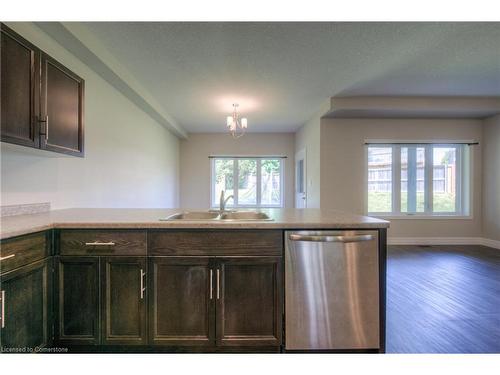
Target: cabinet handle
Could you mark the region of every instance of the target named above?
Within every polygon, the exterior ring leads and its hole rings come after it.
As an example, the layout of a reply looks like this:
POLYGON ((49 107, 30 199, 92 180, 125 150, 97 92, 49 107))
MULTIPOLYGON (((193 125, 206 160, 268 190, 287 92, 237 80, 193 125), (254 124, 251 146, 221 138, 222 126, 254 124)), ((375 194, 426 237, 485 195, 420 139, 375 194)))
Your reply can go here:
POLYGON ((4 328, 5 326, 5 290, 2 290, 1 293, 1 328, 4 328))
POLYGON ((217 286, 216 284, 217 292, 217 300, 221 299, 220 298, 220 270, 218 269, 216 270, 217 286))
POLYGON ((115 246, 115 243, 113 242, 100 242, 97 241, 93 242, 86 242, 85 245, 88 246, 115 246))
POLYGON ((289 237, 290 240, 295 241, 320 242, 340 242, 345 243, 358 242, 369 241, 374 239, 374 235, 362 235, 346 236, 338 235, 340 236, 318 235, 309 235, 291 234, 289 237))
POLYGON ((209 274, 210 282, 209 280, 210 288, 210 300, 214 299, 213 298, 213 271, 214 270, 210 269, 209 274))
POLYGON ((144 277, 146 274, 143 270, 142 268, 140 271, 140 299, 142 300, 144 297, 144 291, 147 289, 144 286, 144 277))
POLYGON ((49 115, 45 116, 45 120, 41 120, 40 118, 39 122, 44 123, 45 123, 45 133, 42 133, 44 136, 46 142, 48 141, 49 127, 49 115))
POLYGON ((16 254, 12 254, 4 257, 0 257, 0 261, 2 261, 15 257, 16 254))

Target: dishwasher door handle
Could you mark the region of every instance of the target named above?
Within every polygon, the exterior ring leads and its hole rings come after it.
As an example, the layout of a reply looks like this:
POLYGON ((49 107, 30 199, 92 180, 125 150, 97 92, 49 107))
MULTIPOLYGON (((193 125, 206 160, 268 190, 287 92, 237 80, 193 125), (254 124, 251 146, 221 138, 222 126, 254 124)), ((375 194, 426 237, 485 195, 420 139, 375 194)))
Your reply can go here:
POLYGON ((360 242, 373 240, 375 238, 374 235, 358 235, 346 236, 338 235, 340 236, 322 235, 310 235, 290 234, 289 239, 293 241, 319 242, 339 242, 343 243, 360 242))

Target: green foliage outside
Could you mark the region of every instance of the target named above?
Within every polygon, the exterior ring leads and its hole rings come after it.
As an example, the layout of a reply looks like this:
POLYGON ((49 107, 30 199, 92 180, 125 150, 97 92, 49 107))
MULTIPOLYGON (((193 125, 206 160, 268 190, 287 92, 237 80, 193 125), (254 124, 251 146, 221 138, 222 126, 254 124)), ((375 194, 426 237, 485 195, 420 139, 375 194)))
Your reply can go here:
MULTIPOLYGON (((239 172, 238 181, 239 198, 240 202, 251 202, 255 201, 255 186, 248 186, 248 176, 257 176, 257 163, 255 159, 237 159, 239 172)), ((262 197, 266 203, 279 202, 280 198, 279 196, 280 192, 272 189, 272 176, 280 174, 280 161, 276 159, 269 159, 271 160, 261 159, 262 197), (267 196, 266 192, 272 195, 267 196)), ((223 185, 230 195, 234 187, 233 179, 234 167, 233 159, 218 159, 215 163, 216 185, 223 185)))
MULTIPOLYGON (((368 192, 368 212, 391 212, 391 193, 387 192, 368 192)), ((433 200, 433 211, 446 213, 447 212, 455 212, 455 195, 448 193, 434 193, 433 200)), ((417 212, 424 212, 424 193, 417 193, 417 212)), ((407 208, 407 194, 402 193, 401 200, 401 209, 403 213, 407 208)))

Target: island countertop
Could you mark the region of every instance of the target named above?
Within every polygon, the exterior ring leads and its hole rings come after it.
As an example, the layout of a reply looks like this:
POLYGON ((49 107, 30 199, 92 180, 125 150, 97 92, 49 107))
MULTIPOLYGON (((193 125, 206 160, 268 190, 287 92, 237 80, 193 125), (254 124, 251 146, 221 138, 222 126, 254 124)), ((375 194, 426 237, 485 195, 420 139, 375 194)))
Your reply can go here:
POLYGON ((73 208, 71 209, 53 210, 48 212, 35 214, 12 216, 1 218, 0 239, 3 239, 50 229, 83 229, 88 228, 101 229, 166 229, 173 228, 231 229, 362 229, 385 228, 389 227, 389 222, 384 220, 332 210, 314 209, 261 209, 257 210, 267 213, 273 220, 269 221, 243 221, 201 220, 164 221, 160 220, 176 213, 188 211, 202 211, 200 210, 192 210, 167 208, 163 209, 121 208, 73 208))

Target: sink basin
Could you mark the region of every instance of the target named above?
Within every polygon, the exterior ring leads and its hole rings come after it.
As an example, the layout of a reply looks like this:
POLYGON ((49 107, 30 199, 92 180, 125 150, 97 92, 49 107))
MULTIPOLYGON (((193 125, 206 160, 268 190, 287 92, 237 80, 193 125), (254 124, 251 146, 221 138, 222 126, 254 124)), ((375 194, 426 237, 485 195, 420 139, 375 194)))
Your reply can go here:
POLYGON ((238 212, 230 212, 221 214, 220 217, 221 220, 242 220, 240 221, 257 220, 261 221, 264 220, 268 220, 266 221, 272 220, 266 213, 253 211, 240 211, 238 212))
POLYGON ((218 211, 193 211, 191 212, 182 212, 171 215, 166 218, 159 220, 166 221, 175 221, 179 220, 194 221, 264 221, 269 221, 274 220, 265 213, 254 211, 224 211, 222 214, 218 211))
POLYGON ((198 212, 192 211, 194 212, 186 212, 178 213, 171 215, 164 219, 162 220, 168 220, 166 221, 175 220, 213 220, 218 219, 220 213, 216 212, 210 212, 202 211, 198 212))

